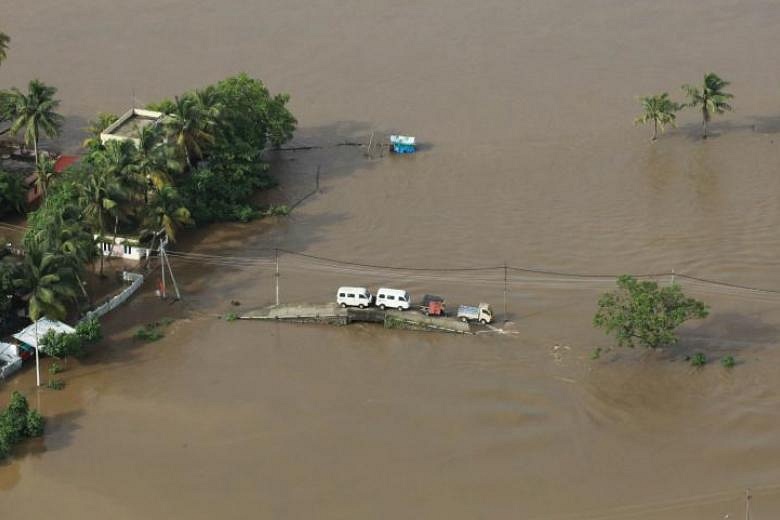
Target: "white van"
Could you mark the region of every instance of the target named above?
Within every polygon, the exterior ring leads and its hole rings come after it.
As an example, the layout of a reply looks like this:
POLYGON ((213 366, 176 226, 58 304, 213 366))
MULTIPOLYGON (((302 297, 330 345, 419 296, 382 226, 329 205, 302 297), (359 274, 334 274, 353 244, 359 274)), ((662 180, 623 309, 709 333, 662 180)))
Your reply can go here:
POLYGON ((373 301, 373 297, 366 287, 339 287, 337 294, 337 302, 341 307, 354 306, 361 308, 369 307, 373 301))
POLYGON ((404 290, 385 288, 381 288, 377 291, 376 300, 376 305, 383 310, 386 308, 394 308, 400 310, 406 310, 410 308, 411 298, 408 292, 404 290))

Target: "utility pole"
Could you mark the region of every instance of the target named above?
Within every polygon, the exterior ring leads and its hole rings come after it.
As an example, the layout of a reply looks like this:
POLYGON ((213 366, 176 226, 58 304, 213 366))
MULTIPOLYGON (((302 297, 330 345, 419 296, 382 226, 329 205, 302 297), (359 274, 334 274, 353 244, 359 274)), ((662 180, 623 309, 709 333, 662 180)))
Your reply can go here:
POLYGON ((279 270, 279 253, 278 248, 275 248, 275 303, 278 307, 279 303, 279 279, 280 275, 279 270))
POLYGON ((39 359, 39 348, 40 348, 38 332, 38 318, 35 321, 35 339, 36 343, 35 350, 36 372, 36 380, 37 388, 41 386, 40 372, 39 359))
POLYGON ((166 298, 166 285, 165 262, 165 246, 167 242, 167 236, 165 240, 161 240, 160 243, 159 252, 161 267, 161 279, 162 283, 161 288, 161 298, 164 299, 166 298))
POLYGON ((745 508, 746 506, 745 515, 745 520, 750 520, 750 502, 751 498, 750 491, 749 489, 746 489, 745 494, 745 508))
POLYGON ((671 280, 671 284, 674 285, 675 285, 675 271, 676 270, 672 269, 671 280))
POLYGON ((162 285, 163 298, 167 297, 166 290, 165 268, 167 263, 168 272, 175 290, 177 300, 181 300, 181 295, 176 281, 174 276, 170 262, 167 256, 166 250, 169 240, 168 236, 166 234, 165 238, 160 241, 160 249, 159 251, 161 263, 162 285))
MULTIPOLYGON (((174 286, 175 291, 177 300, 181 300, 181 295, 177 283, 175 279, 169 259, 167 256, 167 252, 164 252, 165 263, 167 264, 169 275, 170 273, 171 280, 174 286)), ((168 240, 167 235, 165 242, 167 246, 168 240)))
POLYGON ((503 292, 504 320, 505 324, 508 320, 508 313, 507 315, 508 310, 507 303, 508 281, 508 267, 506 261, 504 263, 504 288, 503 292))

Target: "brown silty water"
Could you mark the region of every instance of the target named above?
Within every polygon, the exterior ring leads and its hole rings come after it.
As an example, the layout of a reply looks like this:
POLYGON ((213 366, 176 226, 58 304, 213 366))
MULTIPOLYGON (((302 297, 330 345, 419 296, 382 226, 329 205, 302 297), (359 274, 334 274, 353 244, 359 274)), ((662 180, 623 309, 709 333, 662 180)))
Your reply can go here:
MULTIPOLYGON (((657 353, 611 350, 592 362, 591 350, 612 344, 590 325, 598 294, 614 285, 610 280, 509 272, 507 334, 460 336, 387 331, 371 325, 340 328, 219 321, 215 315, 273 302, 273 247, 366 264, 442 268, 509 265, 603 274, 678 272, 777 290, 780 94, 776 58, 780 5, 769 2, 622 1, 340 2, 26 2, 5 2, 0 25, 12 38, 9 58, 0 69, 0 87, 23 84, 34 76, 59 87, 66 121, 65 147, 76 147, 86 120, 99 111, 123 112, 134 98, 147 103, 243 70, 265 79, 272 90, 289 92, 301 127, 294 144, 324 148, 272 156, 282 187, 262 196, 275 201, 294 200, 311 189, 319 166, 322 188, 286 219, 214 226, 187 235, 177 250, 234 257, 231 261, 174 257, 173 261, 186 301, 162 305, 148 290, 104 322, 110 334, 101 349, 64 372, 65 390, 34 392, 34 373, 29 369, 2 386, 3 402, 12 389, 23 390, 49 418, 47 436, 0 467, 2 518, 32 518, 55 513, 64 518, 368 518, 711 519, 744 515, 743 491, 753 489, 753 518, 773 518, 780 510, 780 459, 776 344, 780 322, 778 296, 684 281, 684 288, 713 307, 709 319, 684 326, 680 346, 657 353), (678 127, 651 146, 646 129, 632 128, 637 97, 699 81, 710 70, 732 81, 737 112, 714 119, 710 141, 701 142, 696 112, 681 114, 678 127), (368 159, 356 148, 336 144, 368 140, 371 131, 412 133, 424 144, 416 156, 368 159), (134 328, 159 316, 179 317, 159 343, 134 342, 134 328), (682 357, 701 349, 715 362, 695 370, 682 357), (716 360, 730 353, 740 361, 730 372, 716 360)), ((503 312, 503 270, 429 273, 344 266, 281 254, 282 301, 328 301, 339 284, 384 285, 445 294, 452 303, 488 301, 503 312)))

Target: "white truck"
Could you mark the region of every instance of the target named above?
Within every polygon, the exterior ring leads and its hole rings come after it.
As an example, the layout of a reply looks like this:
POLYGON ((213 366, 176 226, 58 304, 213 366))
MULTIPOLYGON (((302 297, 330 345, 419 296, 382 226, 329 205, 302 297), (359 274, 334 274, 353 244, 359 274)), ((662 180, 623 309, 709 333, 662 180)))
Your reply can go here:
POLYGON ((483 324, 486 324, 492 322, 493 318, 492 310, 489 304, 485 303, 481 303, 477 306, 459 305, 457 313, 457 318, 463 322, 474 321, 478 321, 483 324))

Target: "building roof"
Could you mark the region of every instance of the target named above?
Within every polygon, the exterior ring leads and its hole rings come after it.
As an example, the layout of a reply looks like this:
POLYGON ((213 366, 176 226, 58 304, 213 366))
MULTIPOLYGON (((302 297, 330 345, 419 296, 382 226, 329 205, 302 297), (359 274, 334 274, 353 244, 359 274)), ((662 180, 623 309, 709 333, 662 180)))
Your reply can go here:
POLYGON ((75 163, 79 160, 79 156, 61 155, 56 159, 54 166, 54 170, 56 173, 60 173, 70 166, 75 163))
POLYGON ((76 333, 75 329, 66 324, 56 320, 52 320, 48 318, 42 318, 30 325, 21 331, 13 335, 12 337, 25 344, 36 349, 38 348, 38 340, 51 330, 57 333, 76 333))
POLYGON ((139 145, 138 133, 141 128, 154 124, 164 115, 160 112, 134 108, 131 108, 115 122, 104 130, 100 135, 101 142, 104 144, 110 140, 117 140, 124 141, 129 140, 139 145))

